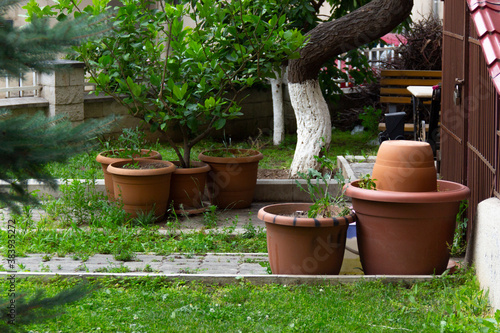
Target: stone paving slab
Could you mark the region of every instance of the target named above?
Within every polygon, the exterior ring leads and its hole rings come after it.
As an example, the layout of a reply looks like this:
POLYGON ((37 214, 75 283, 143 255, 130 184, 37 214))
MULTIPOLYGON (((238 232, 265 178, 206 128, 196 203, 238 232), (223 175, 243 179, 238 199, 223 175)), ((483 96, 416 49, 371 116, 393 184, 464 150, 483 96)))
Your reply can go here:
POLYGON ((17 257, 12 261, 0 256, 0 263, 2 270, 12 272, 31 272, 64 273, 84 272, 97 273, 116 273, 139 272, 170 274, 198 274, 203 273, 215 275, 220 274, 267 274, 267 268, 259 263, 267 263, 268 257, 266 253, 258 254, 211 254, 203 255, 173 254, 165 256, 138 254, 134 261, 118 261, 112 255, 98 254, 91 256, 86 260, 72 258, 71 256, 63 257, 51 257, 44 254, 30 254, 25 257, 17 257))

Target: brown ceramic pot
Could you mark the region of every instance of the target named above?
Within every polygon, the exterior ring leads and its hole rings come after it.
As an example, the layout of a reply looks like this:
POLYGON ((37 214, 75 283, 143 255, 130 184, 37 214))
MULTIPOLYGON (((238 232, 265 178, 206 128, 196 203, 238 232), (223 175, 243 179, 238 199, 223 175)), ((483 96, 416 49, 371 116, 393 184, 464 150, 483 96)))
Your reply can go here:
POLYGON ((232 208, 236 209, 249 207, 253 199, 257 178, 258 163, 264 157, 259 151, 244 149, 216 149, 209 152, 202 152, 199 156, 200 160, 210 165, 211 170, 208 174, 207 183, 208 192, 211 203, 221 208, 232 208), (229 153, 230 157, 219 157, 229 153))
POLYGON ((131 161, 124 161, 114 162, 108 166, 107 170, 112 176, 113 180, 115 201, 122 201, 125 212, 130 213, 132 217, 137 217, 139 211, 146 213, 154 209, 154 213, 156 217, 160 217, 165 214, 169 197, 171 175, 175 169, 173 163, 167 161, 146 159, 137 159, 136 162, 143 168, 139 169, 132 169, 122 167, 131 161))
POLYGON ((408 192, 421 192, 436 191, 437 179, 437 172, 434 163, 434 158, 431 146, 425 142, 398 140, 387 140, 382 143, 378 151, 376 161, 373 168, 372 177, 377 185, 377 189, 382 190, 408 192))
POLYGON ((340 271, 343 261, 348 225, 356 220, 353 213, 344 217, 332 218, 320 218, 292 217, 291 215, 298 211, 307 211, 312 204, 306 203, 288 203, 266 206, 259 210, 258 218, 266 222, 267 244, 270 266, 273 274, 314 275, 337 275, 340 271))
POLYGON ((176 213, 185 214, 192 214, 203 211, 203 197, 205 189, 207 174, 210 170, 210 166, 208 164, 201 162, 191 162, 191 168, 179 168, 180 162, 178 161, 173 161, 176 168, 172 175, 170 189, 170 202, 174 207, 176 213))
POLYGON ((468 196, 470 192, 469 188, 463 185, 449 181, 437 180, 438 191, 430 192, 400 192, 362 189, 358 187, 358 180, 345 186, 345 195, 352 198, 353 208, 357 217, 356 231, 361 264, 366 275, 417 275, 440 274, 446 270, 449 258, 449 245, 452 244, 456 220, 460 202, 468 196))
MULTIPOLYGON (((121 158, 111 157, 113 151, 106 151, 98 154, 96 161, 101 164, 104 175, 105 185, 106 191, 108 196, 108 200, 113 201, 114 197, 113 182, 111 174, 108 173, 107 168, 112 162, 126 161, 131 160, 126 158, 121 158)), ((161 160, 162 158, 160 153, 156 151, 146 149, 142 149, 140 158, 150 159, 161 160)), ((121 149, 118 151, 122 151, 125 149, 121 149)), ((137 155, 133 157, 138 157, 137 155)))

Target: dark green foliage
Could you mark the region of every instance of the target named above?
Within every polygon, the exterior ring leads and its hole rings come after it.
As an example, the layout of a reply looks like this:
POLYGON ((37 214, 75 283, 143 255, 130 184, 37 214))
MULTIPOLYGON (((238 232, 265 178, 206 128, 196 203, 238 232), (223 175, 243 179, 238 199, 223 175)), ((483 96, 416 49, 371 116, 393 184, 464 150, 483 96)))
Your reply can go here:
POLYGON ((2 290, 0 301, 0 332, 23 332, 22 328, 24 325, 40 323, 47 319, 61 314, 60 306, 80 300, 97 288, 95 286, 91 287, 86 283, 81 283, 73 287, 61 291, 55 295, 47 298, 43 289, 37 289, 34 295, 29 297, 27 292, 17 291, 11 289, 7 292, 2 290))
MULTIPOLYGON (((75 127, 67 120, 60 117, 48 118, 41 114, 33 116, 13 116, 5 110, 0 110, 0 179, 6 181, 11 184, 11 191, 0 191, 0 202, 19 213, 18 203, 27 204, 36 202, 35 197, 28 195, 25 189, 27 179, 36 179, 55 187, 55 182, 53 178, 44 168, 47 163, 54 161, 65 161, 72 155, 82 151, 88 147, 89 140, 98 134, 103 128, 103 123, 89 122, 75 127)), ((58 23, 51 28, 47 20, 38 18, 34 15, 30 24, 22 28, 13 27, 7 23, 3 16, 9 8, 16 5, 19 1, 11 0, 0 0, 0 69, 0 74, 11 74, 16 75, 29 70, 47 71, 51 67, 48 61, 55 58, 58 53, 97 32, 97 18, 93 21, 78 19, 58 23)))
POLYGON ((60 117, 56 118, 47 118, 41 113, 33 116, 23 115, 15 117, 3 110, 0 114, 0 136, 2 144, 0 146, 0 179, 11 184, 11 191, 0 190, 0 201, 16 212, 20 212, 17 203, 28 204, 36 203, 36 198, 27 194, 25 185, 28 179, 34 179, 46 183, 55 188, 56 184, 54 179, 45 169, 45 165, 50 162, 61 162, 66 160, 72 155, 83 151, 88 148, 91 143, 90 139, 96 136, 103 128, 103 124, 95 121, 88 121, 75 127, 68 121, 60 117))

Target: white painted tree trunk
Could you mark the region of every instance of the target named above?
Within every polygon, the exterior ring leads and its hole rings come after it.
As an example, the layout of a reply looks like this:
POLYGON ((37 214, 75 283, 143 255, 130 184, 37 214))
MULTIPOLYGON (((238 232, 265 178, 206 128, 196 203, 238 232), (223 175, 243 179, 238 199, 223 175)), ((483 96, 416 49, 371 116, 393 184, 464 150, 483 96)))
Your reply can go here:
POLYGON ((331 122, 330 115, 326 101, 323 96, 318 80, 307 80, 301 83, 289 83, 288 86, 291 102, 296 117, 297 125, 297 144, 290 172, 291 177, 296 178, 298 172, 307 172, 308 168, 318 169, 318 164, 314 158, 320 154, 322 147, 329 146, 331 139, 331 122))
POLYGON ((269 79, 271 85, 273 104, 273 145, 279 145, 284 139, 285 132, 284 131, 284 120, 283 97, 283 77, 282 73, 275 72, 276 76, 276 79, 269 79))

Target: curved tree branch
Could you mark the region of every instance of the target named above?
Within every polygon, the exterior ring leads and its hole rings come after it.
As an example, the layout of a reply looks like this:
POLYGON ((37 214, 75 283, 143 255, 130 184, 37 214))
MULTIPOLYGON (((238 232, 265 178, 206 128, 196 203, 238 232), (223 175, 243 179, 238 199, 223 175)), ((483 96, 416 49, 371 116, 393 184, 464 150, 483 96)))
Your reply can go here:
POLYGON ((300 58, 291 60, 289 64, 288 81, 292 83, 297 83, 304 82, 308 80, 317 79, 320 69, 325 62, 334 57, 379 38, 390 32, 409 15, 413 6, 413 0, 374 0, 364 6, 336 20, 322 23, 310 31, 307 35, 309 38, 308 42, 300 51, 300 58))

